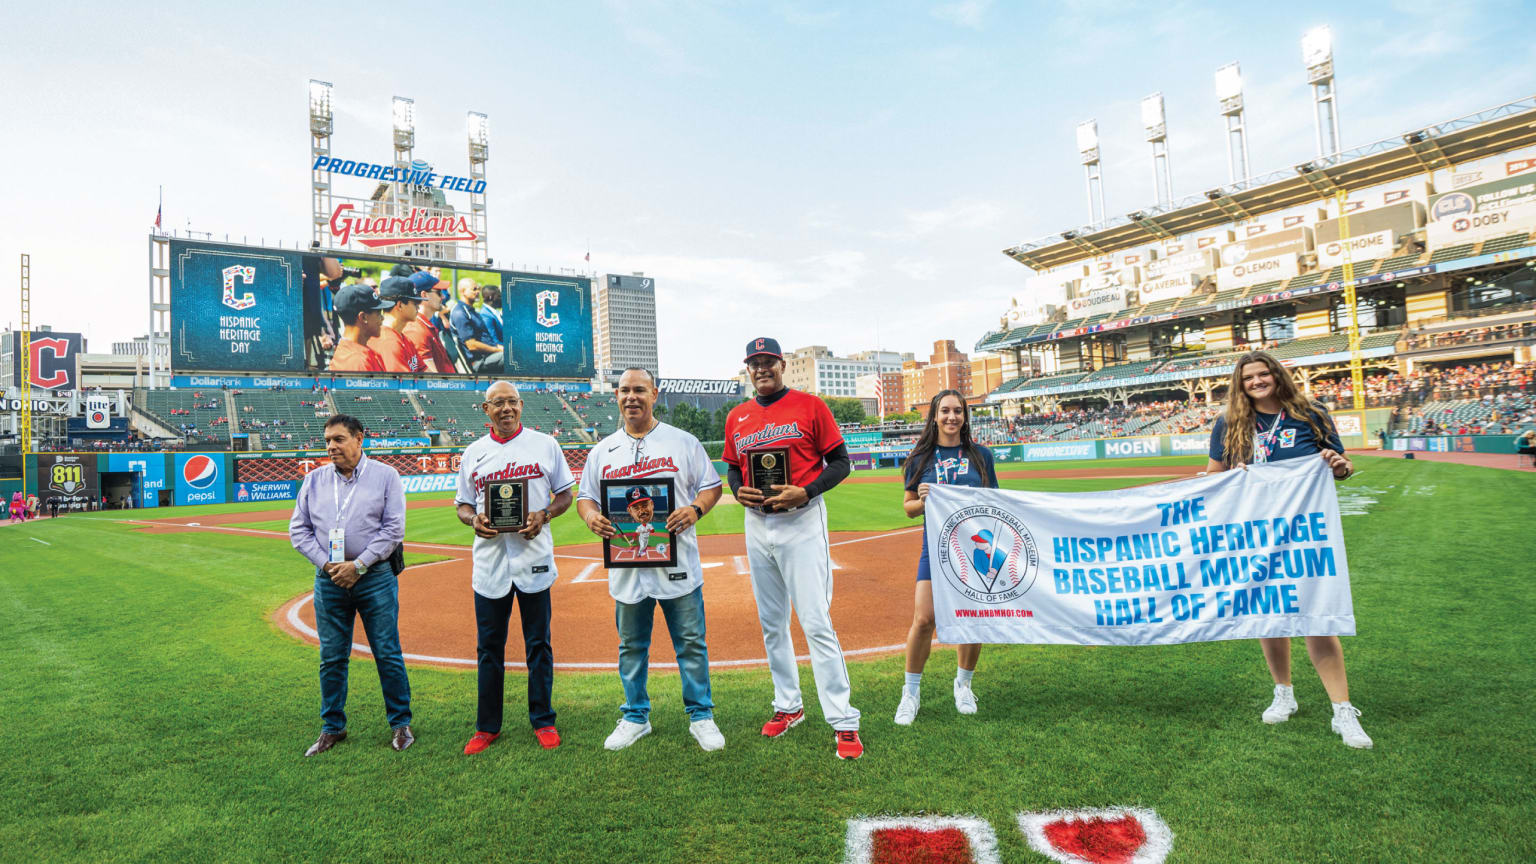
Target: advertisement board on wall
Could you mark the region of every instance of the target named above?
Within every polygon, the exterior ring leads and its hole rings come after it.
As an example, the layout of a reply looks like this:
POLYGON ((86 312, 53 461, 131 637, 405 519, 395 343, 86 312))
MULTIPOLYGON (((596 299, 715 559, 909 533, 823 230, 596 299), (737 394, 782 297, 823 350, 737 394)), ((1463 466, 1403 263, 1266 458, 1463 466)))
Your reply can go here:
POLYGON ((173 503, 178 506, 191 504, 226 503, 224 467, 228 458, 220 454, 193 453, 189 454, 176 454, 174 460, 174 484, 173 503))
POLYGON ((735 396, 742 395, 743 384, 738 379, 702 379, 680 378, 663 378, 658 381, 658 389, 667 393, 687 395, 716 395, 735 396))
MULTIPOLYGON (((1383 231, 1392 231, 1396 237, 1412 233, 1425 226, 1425 206, 1417 201, 1405 201, 1400 203, 1352 212, 1348 216, 1348 232, 1351 237, 1360 237, 1383 231)), ((1320 252, 1328 243, 1338 240, 1341 235, 1342 219, 1330 219, 1319 223, 1315 230, 1315 242, 1320 252)))
POLYGON ((50 499, 59 499, 61 509, 85 509, 94 502, 99 504, 101 492, 96 454, 67 454, 38 454, 37 459, 37 494, 43 508, 47 509, 50 499))
MULTIPOLYGON (((78 359, 83 350, 83 338, 81 334, 50 331, 31 331, 29 342, 31 388, 60 393, 78 389, 78 359)), ((6 334, 11 343, 12 374, 10 383, 19 389, 22 385, 22 347, 19 330, 6 334)))
POLYGON ((1121 458, 1155 456, 1160 455, 1160 438, 1155 436, 1143 437, 1108 439, 1103 441, 1104 458, 1121 458))
POLYGON ((1318 264, 1320 269, 1333 267, 1344 264, 1346 249, 1351 263, 1359 263, 1387 257, 1395 247, 1396 236, 1392 230, 1388 229, 1367 234, 1351 236, 1347 241, 1331 240, 1320 244, 1317 249, 1318 264))
POLYGON ((235 502, 288 500, 296 498, 300 481, 290 480, 284 480, 235 484, 235 502))
POLYGON ((1199 283, 1200 277, 1190 272, 1179 275, 1154 280, 1141 283, 1138 290, 1139 302, 1143 304, 1183 296, 1190 293, 1199 283))
POLYGON ((1073 299, 1068 302, 1068 318, 1075 319, 1119 311, 1125 308, 1125 291, 1121 289, 1112 289, 1097 292, 1073 299))
POLYGON ((1269 281, 1282 280, 1297 276, 1299 272, 1298 256, 1292 251, 1271 257, 1247 258, 1229 266, 1223 266, 1218 276, 1217 283, 1218 289, 1223 290, 1249 286, 1269 281))
POLYGON ((1171 454, 1178 455, 1208 453, 1210 440, 1210 435, 1190 434, 1169 436, 1171 454))
POLYGON ((1027 462, 1055 461, 1083 459, 1093 459, 1097 457, 1097 449, 1095 440, 1080 440, 1078 441, 1035 443, 1020 445, 1022 461, 1027 462))
POLYGON ((144 508, 159 506, 159 491, 166 489, 166 458, 164 454, 154 453, 136 454, 112 453, 106 455, 106 471, 111 472, 127 472, 139 475, 136 482, 138 493, 136 506, 144 508))
POLYGON ((1426 236, 1432 249, 1471 242, 1536 229, 1536 174, 1517 174, 1481 184, 1468 186, 1446 193, 1431 196, 1426 236))

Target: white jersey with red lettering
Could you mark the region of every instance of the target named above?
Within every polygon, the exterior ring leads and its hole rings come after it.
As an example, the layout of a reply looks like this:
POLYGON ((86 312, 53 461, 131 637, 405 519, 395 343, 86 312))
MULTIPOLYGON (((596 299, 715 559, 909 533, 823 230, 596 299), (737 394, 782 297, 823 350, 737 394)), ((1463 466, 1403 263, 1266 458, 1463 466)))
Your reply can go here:
MULTIPOLYGON (((613 522, 623 521, 626 516, 622 508, 610 513, 603 500, 602 480, 616 481, 626 487, 645 486, 659 479, 671 478, 675 501, 669 502, 672 510, 687 507, 700 493, 723 484, 702 444, 691 434, 665 423, 659 423, 643 437, 630 436, 622 427, 593 447, 585 464, 577 498, 595 502, 613 522)), ((695 529, 691 527, 673 537, 678 560, 675 567, 639 568, 617 568, 608 570, 609 594, 620 603, 635 604, 647 598, 666 599, 687 595, 702 585, 702 569, 695 529)), ((658 501, 654 522, 666 521, 658 501)), ((648 534, 641 538, 642 551, 649 539, 648 534)))
MULTIPOLYGON (((510 438, 502 439, 493 432, 468 445, 462 456, 455 502, 474 506, 478 514, 484 511, 484 485, 488 480, 527 479, 525 509, 528 514, 548 507, 555 496, 576 483, 556 438, 524 426, 510 438)), ((531 542, 515 531, 502 533, 491 539, 474 536, 472 553, 473 565, 472 588, 479 595, 493 599, 507 596, 513 585, 526 594, 548 589, 557 578, 550 527, 545 526, 531 542)))

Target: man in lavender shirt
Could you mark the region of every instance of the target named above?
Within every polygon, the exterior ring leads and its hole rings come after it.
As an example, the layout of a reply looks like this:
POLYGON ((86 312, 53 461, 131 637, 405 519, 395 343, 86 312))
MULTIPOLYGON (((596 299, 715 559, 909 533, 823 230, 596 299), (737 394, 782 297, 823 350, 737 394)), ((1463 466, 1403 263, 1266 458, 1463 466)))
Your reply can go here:
POLYGON ((398 583, 389 559, 404 535, 405 507, 402 481, 395 469, 362 454, 363 430, 359 420, 339 413, 326 421, 325 440, 332 465, 317 468, 305 476, 289 526, 292 545, 316 566, 314 605, 321 656, 320 668, 322 732, 304 756, 321 754, 347 737, 345 707, 354 618, 360 616, 378 671, 395 751, 407 749, 415 740, 411 731, 410 690, 398 632, 398 583), (333 564, 333 542, 339 562, 333 564))

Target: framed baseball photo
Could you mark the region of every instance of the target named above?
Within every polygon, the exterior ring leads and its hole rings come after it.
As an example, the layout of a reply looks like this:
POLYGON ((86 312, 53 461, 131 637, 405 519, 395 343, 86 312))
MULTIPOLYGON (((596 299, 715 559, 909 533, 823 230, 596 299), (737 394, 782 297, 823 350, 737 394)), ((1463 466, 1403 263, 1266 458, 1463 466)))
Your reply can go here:
POLYGON ((675 505, 675 493, 672 478, 644 478, 635 480, 602 480, 600 488, 604 513, 618 533, 603 542, 603 563, 606 568, 648 568, 677 566, 677 553, 675 539, 665 524, 675 505))

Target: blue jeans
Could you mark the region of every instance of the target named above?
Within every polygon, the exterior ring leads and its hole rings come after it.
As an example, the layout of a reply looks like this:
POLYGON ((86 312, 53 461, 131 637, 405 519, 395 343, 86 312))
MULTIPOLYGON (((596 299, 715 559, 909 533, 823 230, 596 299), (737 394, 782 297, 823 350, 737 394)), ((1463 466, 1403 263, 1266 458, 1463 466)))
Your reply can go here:
POLYGON ((691 722, 712 718, 713 703, 710 690, 704 607, 701 586, 683 597, 659 600, 648 597, 636 604, 615 603, 615 620, 620 639, 619 670, 625 696, 622 711, 625 719, 638 723, 647 723, 650 706, 647 688, 649 653, 656 606, 661 606, 679 665, 684 706, 691 722))
POLYGON ((323 731, 334 735, 346 729, 345 705, 348 689, 348 666, 353 640, 354 619, 360 617, 376 664, 390 727, 397 728, 411 724, 410 689, 398 632, 398 582, 387 561, 377 563, 350 589, 339 588, 320 568, 316 568, 314 603, 317 630, 321 643, 320 655, 321 715, 324 722, 323 731))

